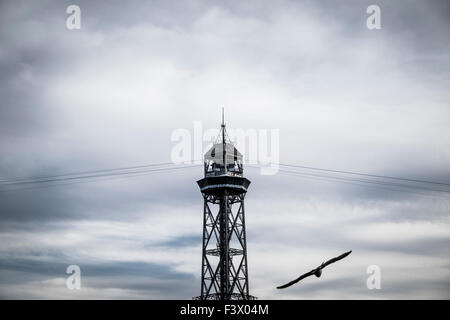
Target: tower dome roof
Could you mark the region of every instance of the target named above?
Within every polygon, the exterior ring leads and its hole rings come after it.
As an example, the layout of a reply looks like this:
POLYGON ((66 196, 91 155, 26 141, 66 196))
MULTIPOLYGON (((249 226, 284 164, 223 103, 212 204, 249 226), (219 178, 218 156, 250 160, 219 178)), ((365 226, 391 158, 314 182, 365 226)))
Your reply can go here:
MULTIPOLYGON (((206 152, 205 156, 205 160, 209 160, 215 162, 216 164, 223 165, 223 154, 224 148, 222 143, 216 143, 206 152)), ((241 153, 230 143, 225 143, 226 160, 225 160, 227 164, 232 163, 235 161, 242 161, 243 157, 241 153)))

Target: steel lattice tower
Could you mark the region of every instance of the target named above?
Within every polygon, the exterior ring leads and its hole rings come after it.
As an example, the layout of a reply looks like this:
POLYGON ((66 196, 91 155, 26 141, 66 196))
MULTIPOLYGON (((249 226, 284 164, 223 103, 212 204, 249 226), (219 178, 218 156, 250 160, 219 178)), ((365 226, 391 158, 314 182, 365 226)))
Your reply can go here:
POLYGON ((237 299, 241 300, 256 299, 249 294, 249 290, 246 236, 244 200, 250 181, 243 176, 243 157, 227 138, 224 120, 222 115, 220 138, 205 155, 204 162, 204 173, 205 177, 197 182, 204 197, 203 227, 202 265, 201 280, 201 295, 195 299, 206 300, 226 300, 237 299))

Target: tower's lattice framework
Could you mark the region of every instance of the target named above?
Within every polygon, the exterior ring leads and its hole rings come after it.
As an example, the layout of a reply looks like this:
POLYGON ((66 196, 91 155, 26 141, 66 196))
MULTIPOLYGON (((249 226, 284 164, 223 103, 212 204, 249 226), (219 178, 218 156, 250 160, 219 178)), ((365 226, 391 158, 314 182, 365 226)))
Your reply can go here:
POLYGON ((196 299, 207 300, 226 300, 237 299, 242 300, 255 299, 249 292, 245 214, 244 200, 250 181, 243 176, 243 160, 242 156, 226 137, 225 123, 222 121, 220 138, 205 155, 204 170, 205 177, 197 182, 204 197, 203 225, 202 267, 201 278, 201 295, 196 299))

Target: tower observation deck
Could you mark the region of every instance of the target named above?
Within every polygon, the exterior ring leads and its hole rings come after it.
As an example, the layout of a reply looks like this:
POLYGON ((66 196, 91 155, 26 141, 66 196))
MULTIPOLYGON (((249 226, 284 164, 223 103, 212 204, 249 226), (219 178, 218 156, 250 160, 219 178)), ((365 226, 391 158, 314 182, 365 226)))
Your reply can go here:
POLYGON ((243 159, 242 155, 227 138, 225 123, 223 119, 218 140, 204 156, 204 178, 197 182, 204 200, 203 221, 202 267, 201 276, 201 295, 195 299, 204 300, 243 300, 256 299, 249 292, 244 199, 250 183, 243 175, 243 159))

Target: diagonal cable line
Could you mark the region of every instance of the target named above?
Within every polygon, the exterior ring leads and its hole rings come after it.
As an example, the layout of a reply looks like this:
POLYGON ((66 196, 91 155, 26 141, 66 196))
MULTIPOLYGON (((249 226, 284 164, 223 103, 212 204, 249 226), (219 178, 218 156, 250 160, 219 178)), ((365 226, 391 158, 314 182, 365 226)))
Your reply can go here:
MULTIPOLYGON (((183 162, 178 164, 171 162, 166 162, 164 163, 150 164, 135 166, 124 167, 105 169, 76 172, 58 175, 25 178, 11 179, 0 180, 0 185, 10 185, 21 184, 36 183, 57 181, 64 180, 80 179, 101 176, 118 175, 125 174, 130 171, 125 171, 128 170, 141 169, 150 168, 163 166, 174 166, 182 164, 186 164, 188 162, 183 162)), ((192 164, 196 161, 192 160, 194 161, 188 161, 192 164)), ((137 170, 136 173, 141 172, 140 170, 137 170)), ((142 172, 146 172, 144 169, 142 172)))
POLYGON ((358 175, 371 177, 389 179, 407 181, 411 182, 431 184, 440 185, 450 186, 450 183, 434 181, 408 178, 392 176, 380 175, 365 173, 349 171, 329 169, 314 167, 298 165, 288 164, 279 163, 279 165, 287 167, 301 168, 305 169, 323 171, 338 173, 354 175, 358 175))
MULTIPOLYGON (((413 189, 425 191, 437 192, 450 193, 450 191, 437 189, 433 189, 417 186, 400 184, 392 183, 384 181, 379 181, 363 179, 347 178, 342 177, 338 177, 327 175, 314 174, 284 170, 280 170, 280 172, 285 173, 313 177, 317 177, 326 179, 330 181, 342 180, 338 182, 355 182, 359 185, 366 184, 371 184, 376 185, 380 187, 392 187, 413 189)), ((388 188, 384 189, 399 191, 406 191, 404 190, 388 188)), ((422 192, 417 194, 423 194, 422 192)), ((416 191, 412 193, 417 193, 416 191)))
POLYGON ((63 177, 67 177, 77 175, 85 175, 105 172, 118 171, 136 169, 152 167, 170 165, 174 163, 168 162, 164 163, 148 164, 144 165, 134 166, 123 167, 104 169, 85 171, 67 173, 58 175, 38 176, 26 178, 6 179, 0 181, 0 183, 14 183, 18 182, 51 179, 63 177))
POLYGON ((45 188, 64 185, 68 185, 80 183, 85 183, 102 181, 132 177, 143 176, 152 174, 157 173, 164 173, 176 171, 181 169, 194 168, 201 165, 192 165, 188 166, 178 167, 160 168, 156 169, 139 171, 122 173, 120 174, 96 176, 86 177, 82 177, 77 180, 72 178, 68 183, 68 179, 55 181, 50 181, 45 183, 42 185, 33 185, 24 187, 20 184, 18 188, 0 189, 0 193, 4 192, 20 190, 37 189, 41 188, 45 188), (57 183, 51 183, 55 182, 57 183))
POLYGON ((316 174, 310 173, 299 172, 295 171, 285 170, 281 169, 282 172, 286 172, 290 173, 306 175, 313 176, 324 177, 332 179, 344 180, 361 182, 364 183, 370 183, 390 186, 399 187, 403 187, 430 191, 439 192, 450 193, 450 191, 448 190, 436 189, 429 188, 422 186, 414 185, 410 185, 392 182, 388 181, 374 180, 358 178, 348 178, 339 176, 325 175, 316 174))
MULTIPOLYGON (((279 169, 280 173, 295 175, 300 175, 312 178, 324 179, 328 181, 341 182, 353 182, 353 184, 358 183, 358 185, 365 184, 378 185, 380 188, 385 187, 392 187, 412 189, 426 191, 446 193, 450 193, 450 191, 446 190, 438 189, 434 189, 428 188, 424 186, 412 185, 397 183, 389 181, 385 181, 373 179, 351 178, 349 177, 335 176, 328 174, 313 173, 307 172, 295 171, 283 169, 279 169)), ((256 168, 260 168, 260 166, 247 165, 247 167, 256 168)), ((392 189, 390 190, 401 191, 405 191, 407 190, 392 189)))

